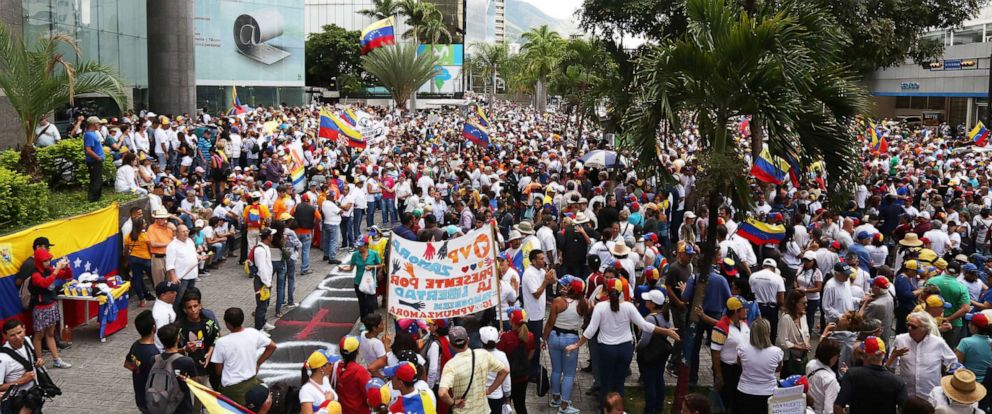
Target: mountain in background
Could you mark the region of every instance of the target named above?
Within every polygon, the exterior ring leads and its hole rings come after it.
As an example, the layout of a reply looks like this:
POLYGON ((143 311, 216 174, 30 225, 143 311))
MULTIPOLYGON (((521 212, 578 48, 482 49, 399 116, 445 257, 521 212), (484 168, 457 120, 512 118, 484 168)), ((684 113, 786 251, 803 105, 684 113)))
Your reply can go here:
MULTIPOLYGON (((508 43, 520 43, 520 36, 531 29, 543 25, 548 25, 551 30, 556 31, 565 38, 572 34, 581 33, 580 29, 568 19, 557 19, 546 14, 536 7, 522 0, 506 0, 506 39, 508 43)), ((494 18, 495 16, 495 8, 490 1, 489 14, 494 18)))

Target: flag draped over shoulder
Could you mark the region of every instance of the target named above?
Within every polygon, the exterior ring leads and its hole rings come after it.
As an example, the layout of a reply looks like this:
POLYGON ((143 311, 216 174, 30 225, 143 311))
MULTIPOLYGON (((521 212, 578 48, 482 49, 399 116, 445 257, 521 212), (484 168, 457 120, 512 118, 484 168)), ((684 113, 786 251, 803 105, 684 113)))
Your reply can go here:
POLYGON ((969 139, 971 139, 974 145, 979 146, 985 146, 988 142, 990 132, 984 125, 980 120, 975 126, 969 133, 969 139))
POLYGON ((780 243, 785 237, 785 226, 778 224, 771 224, 760 221, 754 218, 748 217, 744 222, 740 223, 737 230, 737 234, 753 243, 757 245, 774 244, 780 243))
POLYGON ((360 40, 361 50, 361 54, 365 54, 379 47, 395 44, 394 31, 394 16, 375 22, 363 29, 360 40))
POLYGON ((248 414, 253 412, 236 403, 228 398, 194 381, 187 380, 186 383, 193 397, 201 403, 208 414, 248 414))
POLYGON ((784 160, 778 157, 773 157, 766 147, 755 160, 751 170, 751 174, 760 181, 779 185, 783 183, 790 169, 790 165, 784 160))

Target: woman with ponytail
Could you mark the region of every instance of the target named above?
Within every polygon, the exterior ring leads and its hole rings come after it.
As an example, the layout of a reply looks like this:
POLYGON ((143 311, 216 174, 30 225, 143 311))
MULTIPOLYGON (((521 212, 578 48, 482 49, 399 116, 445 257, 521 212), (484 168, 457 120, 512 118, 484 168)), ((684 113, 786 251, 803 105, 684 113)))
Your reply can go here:
POLYGON ((301 378, 302 384, 299 392, 300 414, 311 414, 319 411, 328 404, 337 400, 337 395, 334 391, 330 381, 336 362, 340 361, 341 357, 333 354, 328 350, 315 350, 307 359, 303 367, 301 378))
POLYGON ((575 414, 579 411, 571 406, 571 395, 578 363, 578 353, 565 353, 565 348, 579 340, 579 335, 584 319, 590 312, 590 307, 584 296, 585 286, 582 280, 570 275, 565 275, 559 282, 562 286, 563 295, 553 300, 549 317, 544 329, 542 346, 546 346, 549 350, 552 365, 551 380, 551 388, 552 400, 550 404, 553 408, 557 407, 560 414, 575 414))
POLYGON ((342 360, 333 371, 331 384, 338 396, 344 413, 369 413, 370 409, 366 395, 366 386, 371 378, 368 370, 356 362, 359 351, 359 340, 357 336, 348 335, 341 338, 339 342, 339 350, 342 360))
MULTIPOLYGON (((567 353, 575 352, 590 339, 594 337, 598 339, 598 358, 602 367, 629 367, 633 358, 633 338, 630 327, 631 323, 637 326, 643 331, 650 331, 667 336, 676 341, 681 340, 676 330, 660 327, 646 321, 640 314, 634 305, 629 302, 621 301, 621 296, 624 289, 623 283, 617 279, 610 279, 605 282, 609 300, 595 305, 590 322, 577 342, 564 348, 567 353)), ((624 390, 623 386, 626 369, 603 369, 601 373, 601 382, 600 395, 604 397, 613 391, 623 396, 624 390)), ((600 400, 600 407, 604 406, 605 400, 600 400)))
POLYGON ((507 310, 511 329, 503 333, 497 345, 497 349, 503 352, 508 356, 510 363, 511 395, 515 414, 527 414, 526 397, 527 385, 529 381, 529 373, 530 361, 533 356, 537 346, 534 334, 530 332, 527 326, 527 315, 524 309, 514 307, 507 310))

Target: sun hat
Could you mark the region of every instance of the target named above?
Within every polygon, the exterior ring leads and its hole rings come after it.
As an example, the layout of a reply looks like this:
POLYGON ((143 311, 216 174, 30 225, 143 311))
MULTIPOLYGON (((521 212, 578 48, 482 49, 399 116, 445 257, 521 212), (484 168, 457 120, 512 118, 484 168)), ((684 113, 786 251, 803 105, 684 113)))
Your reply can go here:
POLYGON ((575 218, 572 221, 573 223, 578 224, 583 224, 589 222, 590 219, 588 218, 584 212, 579 212, 575 214, 575 218))
POLYGON ((900 245, 908 247, 918 247, 923 245, 923 242, 919 238, 919 237, 916 233, 910 232, 911 233, 906 233, 902 240, 898 241, 900 245))
POLYGON ((511 230, 509 234, 508 241, 518 240, 523 238, 523 235, 517 230, 511 230))
POLYGON ((533 226, 533 223, 528 220, 524 220, 518 224, 513 227, 513 229, 519 231, 519 233, 526 235, 531 235, 535 233, 533 226))
POLYGON ((948 375, 941 378, 941 387, 946 396, 953 401, 964 404, 971 404, 982 400, 985 396, 987 391, 983 384, 978 383, 974 372, 965 368, 961 368, 948 375))
POLYGON ((626 246, 626 243, 622 242, 616 242, 610 250, 611 254, 615 256, 621 257, 626 256, 630 253, 630 248, 626 246))
POLYGON ((155 210, 154 210, 151 216, 155 219, 165 219, 169 218, 169 214, 167 210, 163 208, 159 208, 155 210))

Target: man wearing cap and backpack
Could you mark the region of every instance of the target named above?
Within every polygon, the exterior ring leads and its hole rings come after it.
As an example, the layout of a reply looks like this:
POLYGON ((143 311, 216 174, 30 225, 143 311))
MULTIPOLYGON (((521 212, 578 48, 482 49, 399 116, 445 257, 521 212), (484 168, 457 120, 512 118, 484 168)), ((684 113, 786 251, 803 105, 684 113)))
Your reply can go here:
POLYGON ((193 413, 192 397, 185 379, 194 377, 196 372, 194 360, 182 354, 179 345, 180 328, 174 324, 169 324, 158 328, 156 335, 157 339, 164 347, 162 354, 154 356, 153 365, 148 374, 145 392, 146 407, 149 414, 178 414, 193 413))
POLYGON ((502 385, 504 380, 509 374, 509 369, 501 362, 484 349, 473 350, 468 347, 469 336, 464 327, 456 326, 450 329, 448 337, 457 354, 444 366, 439 383, 438 399, 453 408, 452 414, 485 413, 490 411, 487 396, 502 385), (486 389, 487 377, 489 373, 496 373, 496 377, 490 387, 486 389))

